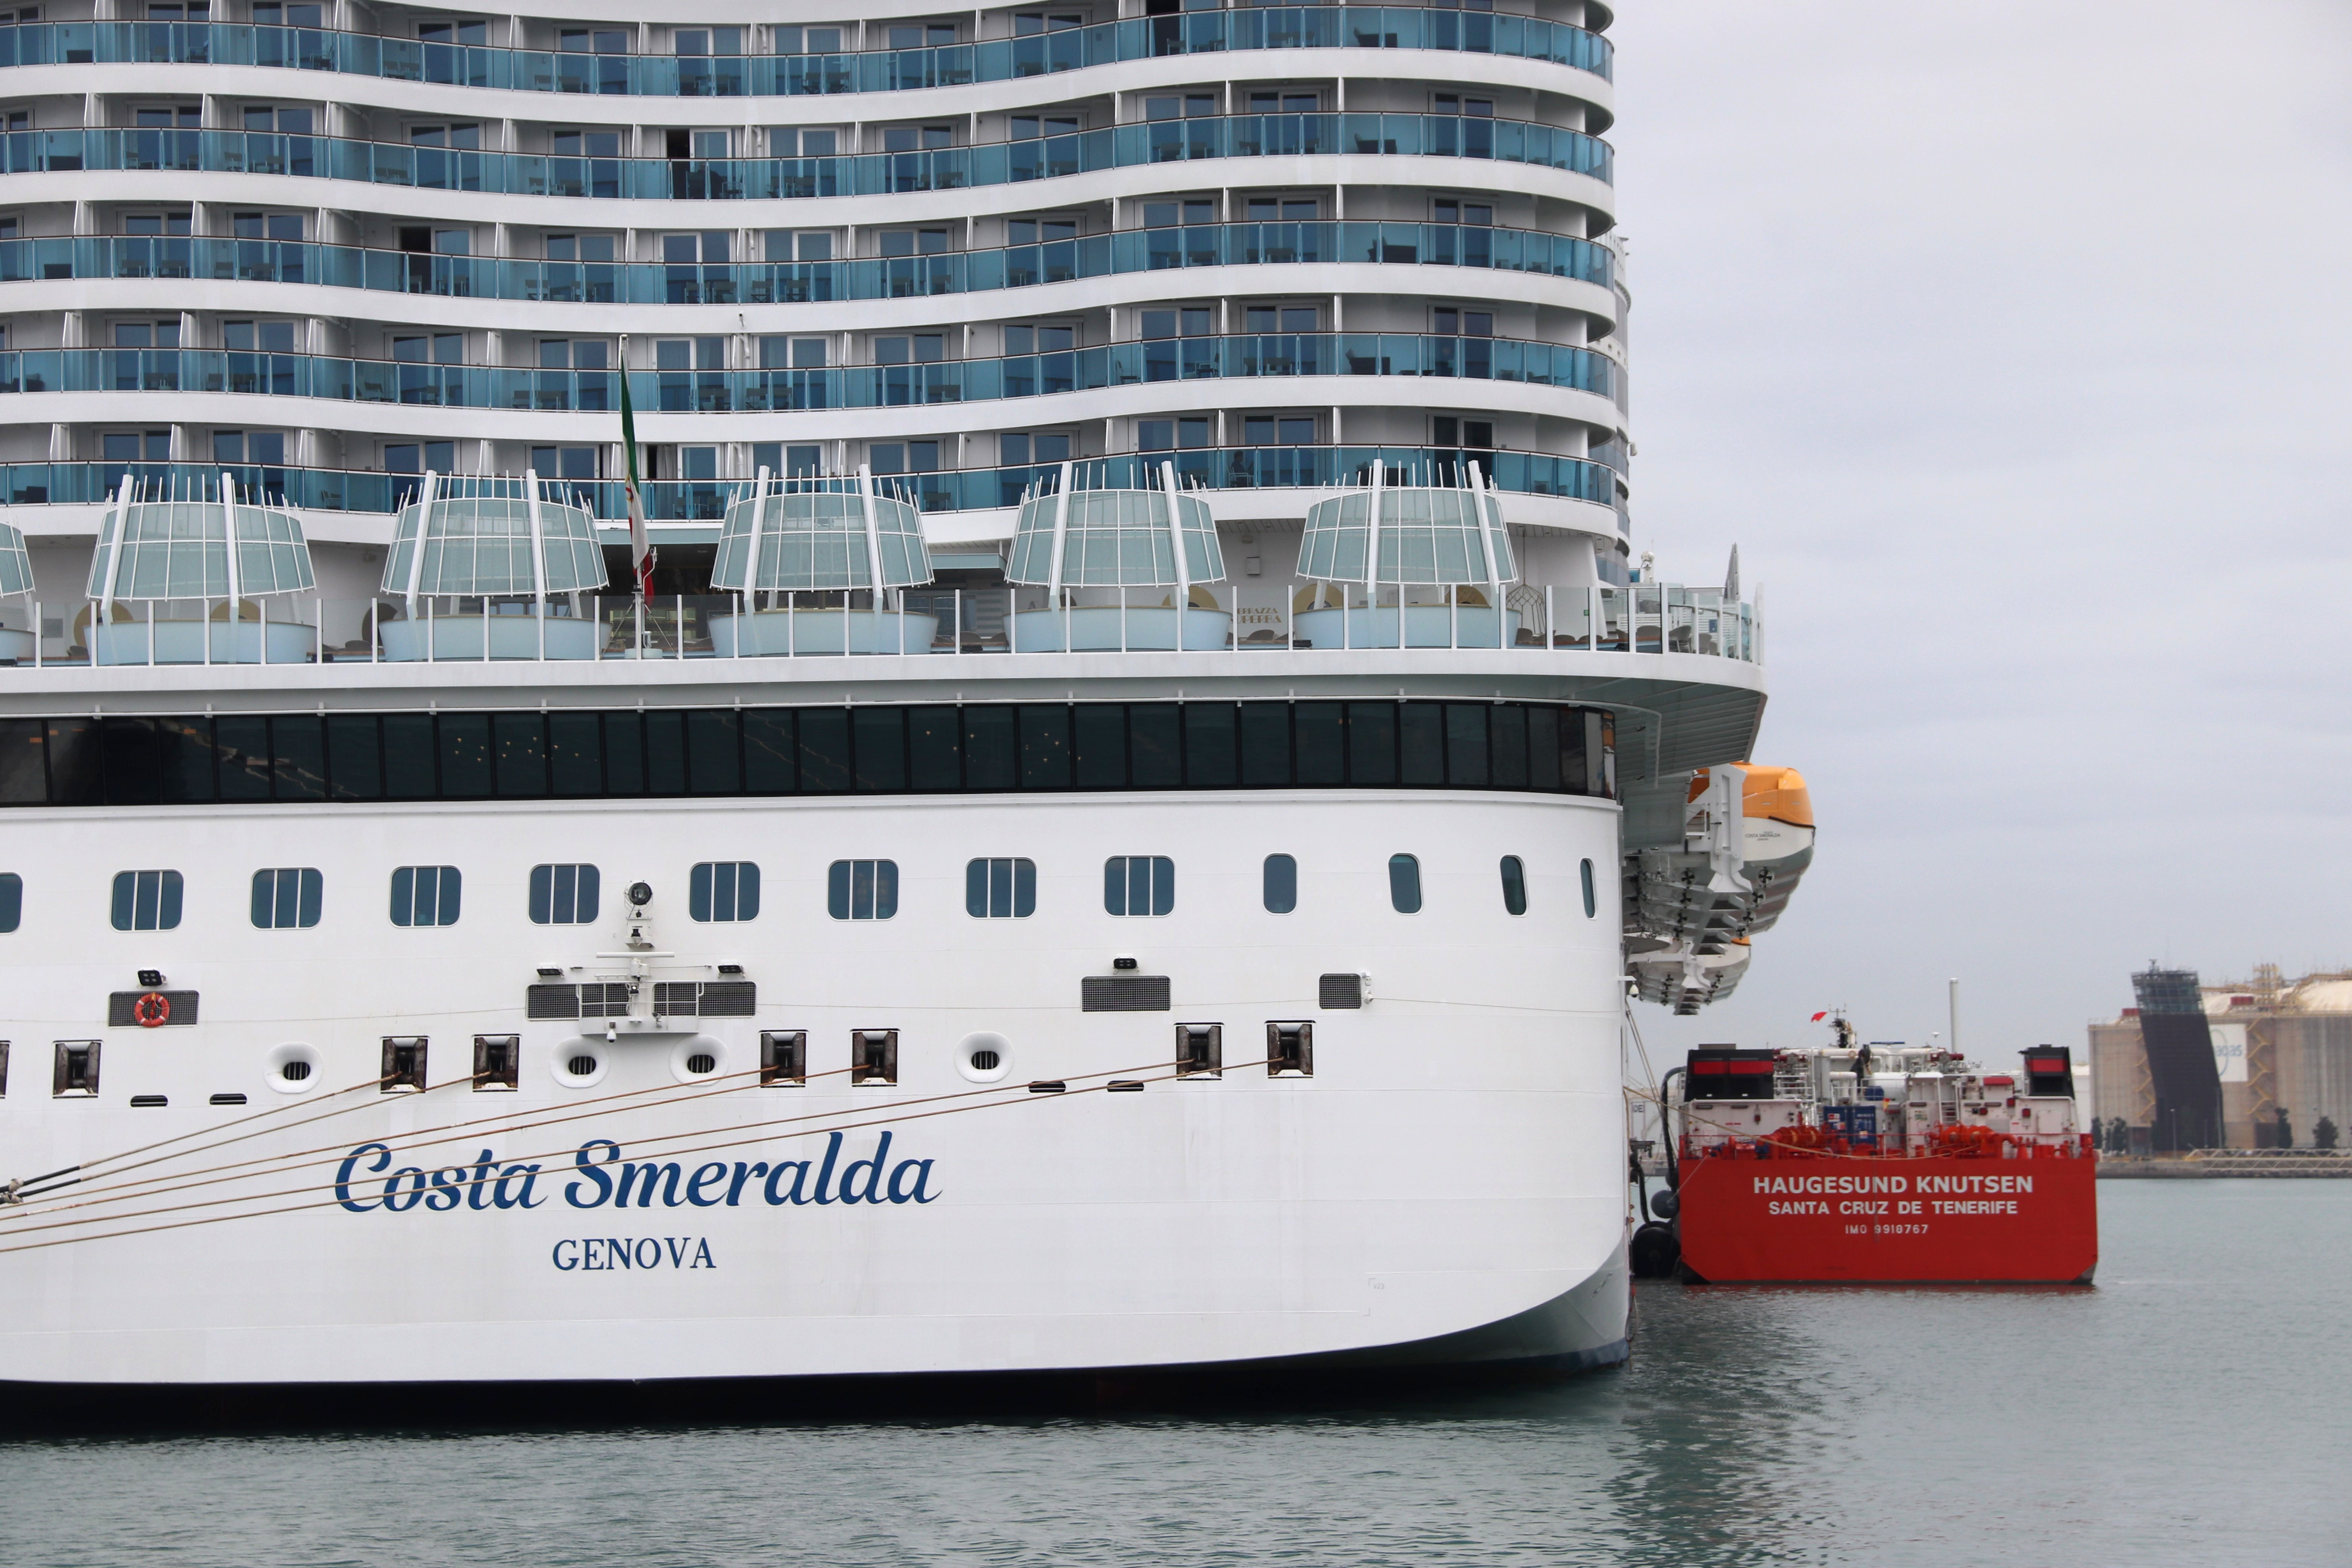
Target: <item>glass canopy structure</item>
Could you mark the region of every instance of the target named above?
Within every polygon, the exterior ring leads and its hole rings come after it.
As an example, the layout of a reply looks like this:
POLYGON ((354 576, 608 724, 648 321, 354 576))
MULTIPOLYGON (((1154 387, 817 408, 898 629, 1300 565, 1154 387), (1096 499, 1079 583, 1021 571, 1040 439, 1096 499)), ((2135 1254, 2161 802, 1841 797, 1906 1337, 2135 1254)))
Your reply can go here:
POLYGON ((0 597, 35 593, 35 584, 23 532, 12 525, 0 523, 0 597))
POLYGON ((608 580, 592 518, 587 510, 558 499, 562 488, 535 475, 487 477, 426 474, 417 499, 398 513, 382 582, 383 591, 413 605, 419 596, 533 596, 593 591, 608 580))
POLYGON ((237 500, 234 484, 223 474, 214 497, 152 499, 127 479, 100 521, 88 584, 89 596, 105 605, 122 600, 147 602, 220 600, 240 601, 258 595, 308 591, 315 587, 311 562, 299 521, 289 511, 237 500))
POLYGON ((1071 465, 1065 465, 1055 489, 1024 499, 1006 575, 1009 582, 1051 588, 1150 586, 1179 587, 1223 579, 1225 572, 1212 511, 1204 500, 1178 489, 1171 465, 1162 463, 1156 489, 1076 489, 1070 484, 1071 465))
POLYGON ((917 509, 903 499, 878 492, 869 471, 862 468, 855 477, 773 479, 763 470, 751 492, 734 500, 727 510, 710 581, 715 590, 750 593, 894 588, 929 584, 933 574, 917 509))
POLYGON ((1492 585, 1515 580, 1517 574, 1498 499, 1472 469, 1472 487, 1384 487, 1377 464, 1370 488, 1318 503, 1307 510, 1298 574, 1312 581, 1383 585, 1492 585))

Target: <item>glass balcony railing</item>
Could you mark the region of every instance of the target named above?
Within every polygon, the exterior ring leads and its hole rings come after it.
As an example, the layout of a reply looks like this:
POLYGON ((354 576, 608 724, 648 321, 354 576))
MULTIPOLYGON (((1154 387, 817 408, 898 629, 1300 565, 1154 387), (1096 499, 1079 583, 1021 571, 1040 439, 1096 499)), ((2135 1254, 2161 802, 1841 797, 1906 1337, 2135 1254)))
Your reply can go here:
MULTIPOLYGON (((1184 486, 1213 489, 1327 489, 1365 484, 1375 461, 1442 485, 1462 482, 1472 461, 1500 491, 1617 505, 1620 475, 1609 466, 1583 458, 1520 452, 1390 447, 1305 445, 1187 448, 1087 458, 1077 464, 1083 488, 1129 488, 1156 484, 1161 463, 1171 463, 1184 486)), ((97 504, 108 500, 127 475, 141 486, 164 492, 212 486, 225 471, 238 488, 304 510, 388 514, 415 498, 421 475, 255 464, 60 462, 0 464, 0 481, 9 505, 97 504)), ((884 482, 927 512, 1016 507, 1025 488, 1059 473, 1057 463, 943 470, 884 476, 884 482)), ((743 480, 652 480, 642 486, 647 517, 659 521, 719 521, 730 502, 752 481, 743 480)), ((623 484, 614 479, 562 480, 571 499, 602 520, 616 523, 628 516, 623 484)))
POLYGON ((581 158, 460 150, 254 132, 143 129, 70 129, 11 132, 0 137, 5 173, 110 171, 205 171, 340 180, 412 188, 522 195, 694 201, 797 199, 988 187, 1171 162, 1309 155, 1406 155, 1481 160, 1544 167, 1612 180, 1613 153, 1608 143, 1580 132, 1529 122, 1470 116, 1374 113, 1235 116, 1146 122, 981 146, 814 158, 677 160, 581 158))
POLYGON ((430 43, 331 30, 200 22, 49 22, 0 27, 0 65, 174 63, 260 66, 472 87, 556 93, 671 97, 814 96, 902 90, 1011 80, 1141 58, 1255 50, 1335 47, 1416 49, 1528 58, 1611 77, 1614 52, 1608 39, 1580 28, 1528 16, 1407 7, 1319 6, 1253 8, 1124 20, 1025 37, 917 48, 808 54, 658 56, 537 51, 430 43))
MULTIPOLYGON (((632 371, 629 392, 634 407, 660 412, 734 413, 925 406, 1024 398, 1169 382, 1286 377, 1392 375, 1499 382, 1573 389, 1615 399, 1622 383, 1618 364, 1591 349, 1507 339, 1387 333, 1338 333, 1171 338, 1005 358, 814 369, 632 371)), ((68 391, 223 393, 448 407, 614 413, 619 406, 619 372, 470 366, 197 349, 100 349, 0 352, 0 395, 68 391)))
POLYGON ((50 668, 248 664, 297 665, 908 657, 1129 652, 1230 658, 1259 652, 1339 653, 1405 650, 1689 654, 1760 664, 1763 640, 1758 610, 1717 588, 1665 584, 1574 586, 1512 584, 1405 590, 1294 581, 1254 583, 1250 605, 1231 582, 1199 584, 1180 635, 1161 589, 1097 592, 1084 605, 1037 588, 909 588, 876 596, 868 591, 635 596, 586 595, 341 599, 285 595, 248 600, 234 617, 226 601, 138 602, 43 601, 0 615, 25 626, 0 626, 0 668, 50 668))
POLYGON ((753 304, 912 298, 991 291, 1108 276, 1209 267, 1338 263, 1454 267, 1571 279, 1607 288, 1614 283, 1613 252, 1590 239, 1517 229, 1399 222, 1315 222, 1212 225, 1129 230, 997 249, 820 262, 684 265, 577 262, 443 256, 296 242, 173 237, 52 237, 0 241, 0 283, 46 279, 189 279, 290 283, 447 297, 582 303, 753 304))

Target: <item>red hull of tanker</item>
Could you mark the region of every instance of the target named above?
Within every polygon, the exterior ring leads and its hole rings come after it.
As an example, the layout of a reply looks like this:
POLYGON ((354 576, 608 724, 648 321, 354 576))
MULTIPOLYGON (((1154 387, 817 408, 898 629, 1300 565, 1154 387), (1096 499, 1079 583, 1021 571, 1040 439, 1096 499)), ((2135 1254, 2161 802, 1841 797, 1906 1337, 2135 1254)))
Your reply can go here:
POLYGON ((1680 1162, 1677 1225, 1683 1265, 1698 1280, 1712 1283, 2089 1283, 2096 1263, 2095 1160, 2089 1158, 1748 1158, 1685 1157, 1680 1162))

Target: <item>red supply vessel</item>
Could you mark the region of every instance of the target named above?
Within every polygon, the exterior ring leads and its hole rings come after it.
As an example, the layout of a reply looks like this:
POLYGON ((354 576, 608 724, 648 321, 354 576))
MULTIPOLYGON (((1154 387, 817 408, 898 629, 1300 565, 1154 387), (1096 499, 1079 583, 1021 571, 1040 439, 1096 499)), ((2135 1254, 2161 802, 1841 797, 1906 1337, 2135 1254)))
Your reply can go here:
POLYGON ((1986 1073, 1949 1050, 1859 1045, 1842 1018, 1833 1048, 1780 1051, 1708 1047, 1690 1052, 1678 1098, 1671 1089, 1677 1177, 1665 1208, 1675 1222, 1683 1278, 1697 1282, 1989 1283, 2089 1283, 2096 1263, 2095 1153, 2077 1123, 2071 1052, 2050 1045, 2025 1050, 2022 1074, 1986 1073))

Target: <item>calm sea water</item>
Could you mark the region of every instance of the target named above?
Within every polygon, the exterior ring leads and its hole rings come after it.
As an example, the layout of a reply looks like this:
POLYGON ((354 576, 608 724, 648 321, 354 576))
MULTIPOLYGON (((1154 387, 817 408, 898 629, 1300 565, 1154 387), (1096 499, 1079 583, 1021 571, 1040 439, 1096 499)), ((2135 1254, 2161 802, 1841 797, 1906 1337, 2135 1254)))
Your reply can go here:
POLYGON ((1464 1398, 1394 1398, 1294 1411, 487 1434, 172 1437, 0 1443, 0 1561, 12 1565, 591 1565, 1040 1563, 1621 1564, 2343 1563, 2352 1561, 2352 1342, 2340 1327, 2352 1292, 2352 1183, 2218 1181, 2104 1183, 2101 1283, 2082 1292, 1643 1289, 1633 1364, 1562 1385, 1464 1398))

